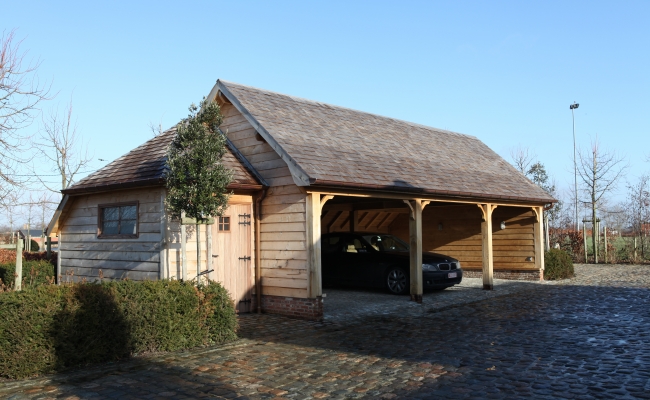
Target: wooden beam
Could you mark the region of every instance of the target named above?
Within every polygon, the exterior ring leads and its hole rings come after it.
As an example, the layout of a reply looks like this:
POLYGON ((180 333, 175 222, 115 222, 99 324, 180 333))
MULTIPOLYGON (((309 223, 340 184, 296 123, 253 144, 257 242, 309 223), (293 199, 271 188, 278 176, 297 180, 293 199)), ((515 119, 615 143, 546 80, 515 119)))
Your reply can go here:
POLYGON ((350 211, 350 219, 349 217, 350 223, 350 232, 354 232, 359 226, 359 211, 355 210, 351 210, 353 211, 350 211))
POLYGON ((410 288, 411 300, 422 304, 423 285, 422 264, 422 200, 416 199, 409 204, 412 210, 412 217, 409 221, 410 261, 410 288))
POLYGON ((543 229, 544 229, 542 221, 543 221, 543 207, 531 207, 534 215, 534 222, 533 226, 534 232, 535 263, 535 268, 540 271, 540 280, 543 280, 544 260, 543 262, 544 255, 543 240, 544 234, 543 229))
MULTIPOLYGON (((477 204, 477 200, 473 200, 440 198, 435 196, 429 196, 423 197, 422 195, 414 196, 403 194, 382 193, 380 194, 368 192, 358 192, 336 191, 330 191, 324 192, 318 192, 322 194, 328 194, 338 196, 342 196, 364 198, 393 199, 405 201, 406 200, 413 200, 417 199, 440 203, 465 204, 477 204)), ((506 202, 493 202, 492 205, 497 206, 522 207, 529 208, 541 205, 539 203, 526 203, 514 202, 510 203, 506 202)), ((310 190, 306 190, 306 192, 311 192, 310 190)))
POLYGON ((483 204, 478 206, 482 209, 483 216, 483 220, 481 224, 482 244, 482 258, 483 280, 483 290, 493 290, 493 259, 494 261, 492 242, 492 211, 497 207, 492 204, 483 204))
POLYGON ((382 228, 390 226, 391 223, 396 219, 399 214, 399 213, 390 212, 384 220, 380 223, 378 227, 381 229, 382 228))
POLYGON ((309 280, 307 283, 307 298, 317 298, 322 296, 321 259, 321 199, 319 193, 308 193, 306 197, 306 231, 308 254, 308 262, 309 280))
POLYGON ((321 198, 320 205, 321 209, 327 201, 335 197, 334 195, 326 195, 321 198))

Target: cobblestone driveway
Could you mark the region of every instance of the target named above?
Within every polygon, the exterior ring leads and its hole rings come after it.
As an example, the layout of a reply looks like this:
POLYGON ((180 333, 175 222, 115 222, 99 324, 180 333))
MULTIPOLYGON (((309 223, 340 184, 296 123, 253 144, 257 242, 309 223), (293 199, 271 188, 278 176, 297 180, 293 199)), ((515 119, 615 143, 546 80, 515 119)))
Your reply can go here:
POLYGON ((305 322, 267 315, 241 317, 240 341, 225 346, 139 358, 126 362, 29 380, 0 382, 0 396, 12 398, 309 398, 523 398, 650 398, 650 266, 579 266, 577 278, 555 283, 536 283, 497 281, 493 292, 478 290, 479 280, 467 279, 460 288, 426 295, 422 306, 372 292, 328 291, 324 310, 331 316, 323 323, 305 322), (375 299, 373 305, 364 304, 363 298, 375 299))

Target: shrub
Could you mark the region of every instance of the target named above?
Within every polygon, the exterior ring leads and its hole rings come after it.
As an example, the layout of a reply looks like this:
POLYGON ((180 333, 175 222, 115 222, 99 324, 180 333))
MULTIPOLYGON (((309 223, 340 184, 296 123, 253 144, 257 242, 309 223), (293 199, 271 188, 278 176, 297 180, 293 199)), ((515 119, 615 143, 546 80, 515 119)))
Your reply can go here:
MULTIPOLYGON (((55 269, 53 264, 45 260, 31 261, 27 261, 23 260, 22 266, 23 288, 40 285, 53 282, 55 274, 55 269)), ((14 261, 6 263, 0 264, 0 278, 7 287, 13 287, 15 282, 15 257, 14 261)))
POLYGON ((564 279, 575 276, 573 262, 570 255, 566 252, 558 249, 552 249, 545 253, 545 263, 544 278, 549 280, 564 279))
POLYGON ((36 240, 30 239, 30 251, 35 252, 36 252, 40 251, 40 247, 38 243, 38 242, 34 241, 36 240))
POLYGON ((118 360, 143 352, 168 351, 226 342, 236 338, 237 322, 233 304, 226 290, 217 283, 196 287, 191 284, 173 280, 143 282, 123 281, 61 285, 43 285, 33 289, 0 294, 0 375, 11 378, 21 378, 40 373, 47 373, 85 364, 118 360))

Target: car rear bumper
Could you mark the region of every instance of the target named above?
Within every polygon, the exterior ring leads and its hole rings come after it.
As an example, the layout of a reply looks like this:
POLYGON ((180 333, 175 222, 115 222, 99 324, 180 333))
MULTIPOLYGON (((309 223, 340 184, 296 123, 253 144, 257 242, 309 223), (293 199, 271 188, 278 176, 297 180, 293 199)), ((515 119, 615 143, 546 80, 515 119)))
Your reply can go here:
POLYGON ((441 271, 423 272, 423 288, 440 288, 452 286, 461 283, 463 274, 461 268, 456 270, 448 271, 441 271), (456 277, 449 278, 449 275, 455 273, 456 273, 456 277))

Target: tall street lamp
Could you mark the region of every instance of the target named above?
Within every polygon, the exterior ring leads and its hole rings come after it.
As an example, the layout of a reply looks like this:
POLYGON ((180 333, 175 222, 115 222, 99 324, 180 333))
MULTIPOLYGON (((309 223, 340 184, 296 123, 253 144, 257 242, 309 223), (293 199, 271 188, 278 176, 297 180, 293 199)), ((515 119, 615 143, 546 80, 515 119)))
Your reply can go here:
POLYGON ((576 150, 575 129, 575 125, 574 110, 580 106, 575 102, 569 106, 572 112, 573 130, 574 157, 573 159, 574 163, 574 180, 575 202, 575 230, 578 231, 578 203, 577 180, 577 171, 576 150))

